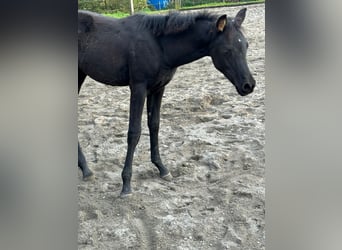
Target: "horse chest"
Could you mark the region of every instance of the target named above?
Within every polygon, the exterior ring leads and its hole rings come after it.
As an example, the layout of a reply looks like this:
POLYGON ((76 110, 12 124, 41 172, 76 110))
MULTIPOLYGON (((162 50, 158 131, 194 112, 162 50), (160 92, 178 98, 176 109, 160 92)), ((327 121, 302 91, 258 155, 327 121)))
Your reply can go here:
POLYGON ((154 84, 153 85, 151 89, 154 90, 154 89, 158 89, 165 86, 166 85, 171 81, 176 71, 176 69, 171 69, 173 70, 161 70, 156 79, 154 84))

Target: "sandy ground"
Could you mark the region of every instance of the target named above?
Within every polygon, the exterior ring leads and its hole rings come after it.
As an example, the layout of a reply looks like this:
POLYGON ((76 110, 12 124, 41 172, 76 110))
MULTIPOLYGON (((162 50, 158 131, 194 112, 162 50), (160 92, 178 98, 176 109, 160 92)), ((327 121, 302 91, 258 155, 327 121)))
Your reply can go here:
MULTIPOLYGON (((126 135, 128 127, 129 91, 128 87, 109 87, 87 78, 79 98, 79 138, 90 167, 95 173, 96 177, 93 182, 83 182, 79 172, 79 230, 78 243, 79 249, 204 249, 265 249, 265 156, 264 152, 265 136, 265 52, 264 5, 249 5, 244 25, 246 37, 249 41, 248 62, 257 82, 256 91, 245 97, 239 96, 231 83, 219 72, 213 66, 210 58, 205 58, 179 68, 174 78, 166 89, 161 112, 160 145, 161 156, 164 163, 170 170, 174 178, 170 183, 160 179, 157 170, 150 161, 148 128, 145 113, 143 119, 143 132, 135 154, 132 184, 134 195, 126 199, 119 198, 122 183, 121 176, 126 150, 126 135)), ((211 11, 234 16, 241 7, 211 9, 211 11)))

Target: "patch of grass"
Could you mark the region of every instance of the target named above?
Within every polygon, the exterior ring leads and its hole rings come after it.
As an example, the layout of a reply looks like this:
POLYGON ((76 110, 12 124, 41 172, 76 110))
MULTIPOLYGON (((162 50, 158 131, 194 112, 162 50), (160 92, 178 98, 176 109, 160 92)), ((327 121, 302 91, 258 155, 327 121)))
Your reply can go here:
MULTIPOLYGON (((117 12, 109 13, 102 13, 103 15, 116 18, 122 18, 126 17, 130 15, 129 13, 126 13, 118 11, 117 12)), ((154 14, 160 14, 167 13, 170 11, 168 10, 160 10, 156 11, 148 9, 145 9, 145 10, 134 12, 137 13, 154 14)))
POLYGON ((252 1, 245 1, 235 2, 231 2, 221 3, 223 2, 213 3, 204 4, 193 6, 188 6, 180 8, 180 10, 198 9, 205 8, 223 7, 235 6, 240 5, 252 4, 261 3, 265 3, 265 0, 254 0, 252 1))
MULTIPOLYGON (((196 9, 207 8, 222 7, 226 7, 239 5, 252 4, 261 3, 265 3, 265 0, 250 0, 250 1, 230 2, 223 3, 221 2, 215 3, 211 3, 193 6, 189 6, 180 8, 179 10, 185 10, 196 9)), ((122 18, 126 17, 130 15, 131 14, 119 11, 115 11, 117 12, 107 13, 102 13, 103 15, 112 17, 117 18, 122 18)), ((137 13, 142 12, 148 14, 161 14, 169 12, 169 10, 168 9, 155 11, 157 10, 151 10, 147 8, 143 10, 135 13, 137 13)))
POLYGON ((118 12, 110 13, 102 13, 103 15, 116 18, 122 18, 126 17, 130 15, 131 14, 123 12, 119 11, 116 11, 118 12))

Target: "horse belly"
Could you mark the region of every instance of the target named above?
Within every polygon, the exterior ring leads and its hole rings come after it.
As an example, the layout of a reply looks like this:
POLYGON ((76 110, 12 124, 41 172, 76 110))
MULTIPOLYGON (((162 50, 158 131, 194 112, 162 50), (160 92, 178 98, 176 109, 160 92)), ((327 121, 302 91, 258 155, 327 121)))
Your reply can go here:
POLYGON ((123 56, 119 54, 117 55, 110 53, 106 54, 106 50, 100 49, 90 49, 83 55, 83 59, 80 55, 79 67, 82 71, 90 77, 99 82, 110 85, 117 86, 123 86, 128 85, 129 81, 129 75, 128 66, 125 61, 123 56))
POLYGON ((103 69, 100 71, 89 70, 87 75, 93 79, 101 83, 114 86, 127 86, 129 83, 128 75, 128 71, 127 67, 123 67, 119 69, 105 70, 103 69))

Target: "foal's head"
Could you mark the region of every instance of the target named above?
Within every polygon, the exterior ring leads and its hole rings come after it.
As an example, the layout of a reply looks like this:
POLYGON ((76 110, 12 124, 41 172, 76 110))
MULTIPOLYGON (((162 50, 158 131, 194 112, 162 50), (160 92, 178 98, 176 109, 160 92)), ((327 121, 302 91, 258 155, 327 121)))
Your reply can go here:
POLYGON ((255 86, 255 80, 251 74, 247 64, 246 55, 248 43, 241 30, 241 25, 245 19, 246 7, 238 12, 234 19, 229 18, 225 15, 219 17, 216 23, 216 27, 218 35, 211 45, 210 51, 210 55, 216 68, 224 74, 233 84, 236 88, 238 93, 242 96, 246 95, 252 92, 255 86))

